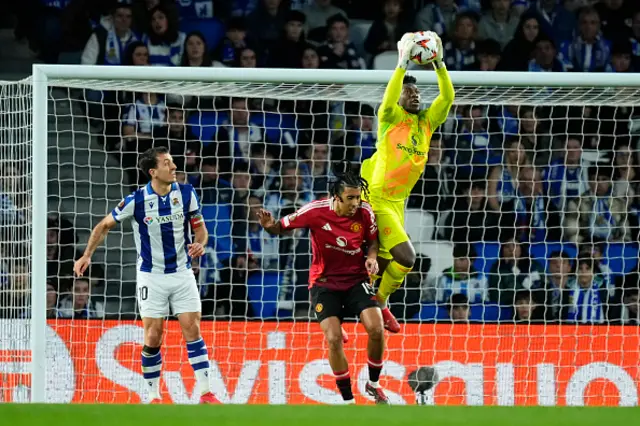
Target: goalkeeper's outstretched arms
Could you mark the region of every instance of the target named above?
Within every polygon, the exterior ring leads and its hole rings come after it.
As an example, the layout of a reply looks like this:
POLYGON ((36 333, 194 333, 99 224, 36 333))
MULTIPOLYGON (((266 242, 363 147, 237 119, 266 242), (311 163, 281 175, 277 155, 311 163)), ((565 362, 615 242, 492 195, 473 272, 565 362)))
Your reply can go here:
POLYGON ((402 109, 398 104, 403 88, 403 82, 406 71, 410 61, 411 50, 415 41, 415 33, 406 33, 397 44, 398 50, 398 64, 393 74, 386 87, 382 102, 379 109, 378 117, 381 122, 395 123, 402 118, 402 109))
POLYGON ((445 121, 455 98, 455 91, 451 81, 443 59, 443 55, 444 51, 441 39, 437 34, 432 33, 433 37, 437 40, 438 52, 433 64, 437 77, 439 89, 439 94, 428 109, 421 111, 420 115, 426 114, 430 128, 432 132, 445 121))

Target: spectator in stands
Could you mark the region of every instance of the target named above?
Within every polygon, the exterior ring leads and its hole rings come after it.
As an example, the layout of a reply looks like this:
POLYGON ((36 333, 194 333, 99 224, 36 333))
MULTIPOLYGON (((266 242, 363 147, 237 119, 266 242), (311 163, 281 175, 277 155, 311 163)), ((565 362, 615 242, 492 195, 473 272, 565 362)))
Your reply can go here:
POLYGON ((366 52, 374 56, 384 52, 397 50, 397 42, 401 39, 404 34, 413 30, 413 24, 405 19, 404 8, 404 0, 383 0, 382 16, 374 21, 371 26, 364 42, 364 48, 366 52))
POLYGON ((562 42, 559 51, 559 58, 569 70, 580 72, 599 72, 604 71, 607 64, 609 63, 611 51, 611 45, 610 41, 604 38, 601 33, 600 28, 601 21, 597 11, 592 8, 585 8, 580 11, 579 15, 579 26, 576 37, 573 40, 562 42))
POLYGON ((569 70, 568 66, 557 57, 558 54, 555 42, 548 36, 543 33, 539 34, 534 43, 535 47, 533 53, 533 58, 529 61, 527 70, 530 72, 564 72, 569 70))
POLYGON ((237 57, 238 60, 235 66, 241 68, 256 68, 259 62, 258 53, 253 49, 249 47, 246 47, 239 50, 237 57))
POLYGON ((47 279, 56 285, 57 291, 66 292, 70 291, 73 280, 73 266, 75 251, 76 238, 72 223, 63 217, 53 215, 48 217, 47 236, 47 279))
POLYGON ((607 289, 603 280, 596 268, 595 262, 591 257, 578 259, 578 263, 576 276, 571 279, 568 285, 569 289, 569 303, 566 320, 569 322, 585 324, 600 324, 604 322, 606 317, 606 308, 608 297, 607 289))
POLYGON ((542 31, 551 36, 556 43, 572 39, 574 35, 578 20, 577 15, 578 11, 590 3, 583 0, 537 0, 538 5, 535 9, 542 19, 542 31))
POLYGON ((548 321, 556 321, 566 319, 566 311, 569 300, 569 290, 570 292, 569 282, 572 275, 572 264, 568 255, 563 251, 556 251, 549 254, 548 271, 545 290, 545 319, 548 321))
POLYGON ((611 51, 611 61, 606 67, 606 72, 626 73, 638 71, 632 66, 632 43, 626 39, 624 40, 620 40, 613 43, 611 51))
POLYGON ((155 66, 180 66, 184 49, 186 36, 183 32, 179 31, 178 24, 178 18, 174 12, 169 8, 164 6, 163 3, 150 10, 150 28, 149 33, 142 39, 147 45, 149 51, 150 63, 155 66))
POLYGON ((366 65, 364 59, 358 55, 355 45, 349 41, 349 20, 339 13, 330 17, 327 21, 327 41, 318 48, 318 54, 320 58, 322 68, 355 69, 365 69, 366 65))
POLYGON ((373 121, 375 114, 373 109, 370 105, 357 103, 353 104, 350 103, 345 106, 345 112, 347 115, 347 122, 345 135, 341 144, 335 143, 332 152, 332 158, 344 158, 354 162, 359 163, 371 157, 375 151, 377 136, 373 128, 373 121))
POLYGON ((465 323, 469 321, 470 310, 469 301, 466 295, 461 293, 455 293, 457 294, 452 294, 447 305, 447 312, 449 316, 450 321, 454 323, 465 323))
POLYGON ((539 294, 526 290, 521 290, 515 294, 515 322, 528 324, 537 323, 545 323, 545 308, 538 300, 539 294))
POLYGON ((249 204, 248 199, 250 194, 251 182, 252 178, 250 172, 249 163, 239 161, 235 163, 231 182, 233 190, 232 200, 231 203, 233 207, 233 219, 246 221, 249 216, 248 213, 249 204))
POLYGON ((303 174, 299 163, 291 161, 284 164, 281 169, 280 178, 280 184, 276 190, 268 192, 265 201, 265 208, 273 213, 275 217, 282 217, 281 213, 284 209, 295 210, 312 201, 313 197, 310 191, 304 189, 303 174))
POLYGON ((47 312, 46 314, 47 318, 58 318, 58 294, 55 286, 52 282, 48 280, 47 283, 47 294, 46 298, 47 312))
POLYGON ((288 10, 287 5, 281 0, 260 0, 260 2, 254 11, 247 16, 247 28, 252 36, 260 45, 260 49, 267 52, 274 48, 282 29, 286 22, 288 10))
POLYGON ((638 196, 640 196, 640 175, 636 159, 629 145, 623 144, 616 149, 614 156, 614 179, 612 192, 614 197, 619 198, 624 201, 628 211, 638 207, 638 196))
POLYGON ((328 197, 329 184, 329 180, 332 175, 330 168, 329 157, 329 145, 326 141, 328 138, 328 132, 321 136, 317 135, 318 132, 315 132, 314 139, 314 143, 307 148, 307 157, 310 159, 305 162, 308 171, 307 182, 304 187, 312 191, 314 200, 328 197))
POLYGON ((203 149, 202 142, 194 135, 191 126, 186 125, 186 112, 181 106, 174 104, 168 104, 166 111, 166 122, 164 126, 153 128, 153 134, 154 146, 163 146, 167 147, 175 161, 179 161, 186 167, 188 171, 192 171, 203 154, 203 149))
POLYGON ((486 208, 486 200, 485 193, 486 189, 485 182, 478 180, 465 187, 463 184, 458 184, 460 191, 459 195, 454 202, 453 209, 447 220, 451 240, 458 243, 469 242, 474 243, 484 241, 490 241, 498 239, 499 229, 499 215, 496 213, 486 208))
POLYGON ((632 22, 632 34, 630 38, 632 45, 632 65, 634 70, 640 71, 640 8, 635 12, 633 13, 632 22))
POLYGON ((252 176, 252 191, 256 196, 263 197, 266 193, 266 191, 272 189, 278 176, 278 171, 275 166, 276 162, 276 155, 264 144, 253 144, 250 150, 250 168, 252 176))
POLYGON ((588 242, 580 245, 579 250, 579 258, 590 258, 594 260, 595 268, 598 274, 604 280, 604 286, 608 291, 608 298, 614 298, 616 290, 614 280, 612 276, 612 272, 607 263, 607 259, 605 256, 605 245, 601 242, 588 242))
MULTIPOLYGON (((4 308, 1 312, 0 317, 14 319, 31 318, 31 293, 30 270, 31 272, 30 262, 23 258, 19 258, 9 262, 9 284, 5 293, 4 302, 0 304, 0 308, 4 308)), ((26 248, 22 248, 22 253, 26 253, 26 248)))
POLYGON ((550 132, 547 124, 548 120, 541 119, 542 112, 540 108, 521 107, 519 110, 519 120, 520 126, 519 133, 521 138, 521 142, 529 158, 529 162, 537 167, 545 167, 550 164, 551 156, 551 141, 550 132))
POLYGON ((476 63, 469 70, 486 71, 495 71, 501 59, 501 48, 497 41, 491 39, 487 39, 477 43, 476 52, 476 63))
POLYGON ((142 66, 146 66, 150 65, 149 58, 149 51, 147 47, 143 42, 139 41, 134 41, 129 44, 125 53, 125 58, 124 65, 142 66))
POLYGON ((535 12, 529 12, 522 15, 514 36, 504 49, 498 69, 502 71, 526 71, 533 56, 535 48, 535 42, 541 31, 540 17, 535 12))
POLYGON ((206 156, 201 160, 200 172, 200 176, 198 180, 198 185, 202 192, 202 204, 227 204, 231 203, 232 199, 231 183, 222 176, 219 170, 221 168, 220 164, 225 162, 224 159, 220 159, 214 156, 206 156))
POLYGON ((125 53, 129 44, 140 39, 132 30, 132 9, 130 4, 122 3, 116 3, 111 11, 113 26, 108 30, 102 26, 97 26, 87 43, 82 54, 81 64, 86 65, 124 65, 126 60, 125 53))
POLYGON ((261 269, 265 271, 278 271, 279 267, 279 238, 266 232, 259 224, 257 213, 263 206, 262 198, 250 195, 247 200, 248 205, 246 221, 237 221, 233 223, 234 249, 238 256, 245 256, 248 265, 256 269, 261 269), (250 264, 255 261, 255 265, 250 264))
POLYGON ((491 8, 490 12, 485 13, 480 21, 478 29, 478 40, 492 39, 497 41, 503 49, 513 37, 518 24, 518 17, 514 14, 510 13, 511 4, 511 0, 491 0, 491 8))
POLYGON ((476 47, 475 42, 477 35, 477 29, 478 25, 476 15, 469 12, 462 12, 457 15, 454 24, 454 30, 450 40, 445 42, 443 46, 444 52, 444 59, 448 69, 457 71, 469 69, 476 61, 475 51, 476 47))
POLYGON ((530 290, 536 292, 544 287, 544 268, 537 262, 529 256, 523 255, 523 251, 521 243, 516 238, 511 238, 501 244, 500 251, 500 257, 491 270, 488 277, 489 293, 489 301, 505 306, 513 306, 516 301, 515 297, 517 292, 524 290, 530 290))
POLYGON ((308 45, 304 31, 304 26, 306 19, 305 15, 299 11, 291 11, 288 15, 282 32, 278 41, 270 53, 268 62, 271 67, 282 68, 299 68, 304 52, 308 45))
POLYGON ((487 282, 485 277, 481 273, 477 271, 473 265, 476 254, 473 246, 467 243, 455 244, 453 250, 453 266, 444 270, 437 281, 436 295, 435 299, 437 303, 447 304, 453 294, 462 294, 466 296, 470 303, 479 303, 485 301, 487 297, 487 282))
POLYGON ((636 287, 632 287, 624 288, 622 300, 623 300, 622 311, 620 318, 620 323, 624 325, 640 325, 640 303, 639 290, 636 284, 636 287))
POLYGON ((497 211, 513 212, 518 185, 517 181, 521 168, 528 166, 529 164, 523 144, 517 138, 512 138, 506 143, 502 162, 491 169, 487 187, 487 204, 492 210, 497 211))
POLYGON ((65 297, 60 300, 58 310, 58 316, 61 318, 85 319, 104 318, 104 308, 102 304, 91 299, 91 283, 89 279, 85 278, 76 278, 73 285, 73 293, 65 297))
POLYGON ((564 236, 560 212, 554 206, 544 194, 543 187, 539 170, 532 167, 527 167, 522 169, 520 173, 515 207, 516 226, 518 227, 520 240, 524 242, 537 243, 545 243, 551 241, 561 241, 564 236))
POLYGON ((588 169, 582 165, 582 138, 577 135, 569 135, 566 140, 563 158, 554 159, 551 163, 548 168, 544 169, 542 176, 544 180, 544 188, 545 192, 550 198, 555 207, 561 211, 572 212, 576 211, 579 198, 588 188, 588 169))
POLYGON ((230 171, 233 166, 233 159, 249 161, 251 149, 254 144, 263 144, 265 140, 263 129, 259 127, 252 122, 249 110, 249 102, 247 98, 233 98, 230 102, 231 111, 228 119, 221 122, 218 127, 215 138, 217 144, 216 155, 221 159, 226 159, 220 164, 222 173, 226 173, 230 171))
POLYGON ((7 161, 0 161, 0 229, 6 228, 25 223, 25 218, 23 210, 17 201, 15 197, 24 189, 20 183, 23 179, 20 177, 20 173, 17 167, 7 161))
POLYGON ((608 166, 593 166, 589 168, 590 189, 580 198, 580 226, 587 231, 585 238, 589 240, 614 241, 629 241, 631 237, 627 215, 628 213, 624 201, 613 196, 612 189, 613 169, 608 166))
POLYGON ((457 166, 456 173, 456 179, 470 178, 486 178, 490 166, 500 161, 499 156, 494 153, 492 149, 493 141, 488 130, 488 119, 487 112, 484 106, 478 105, 460 106, 460 117, 457 123, 458 127, 453 138, 451 146, 448 150, 447 155, 451 161, 457 166))
POLYGON ((417 14, 415 20, 415 28, 419 30, 430 30, 436 32, 442 39, 449 34, 446 33, 452 29, 458 11, 458 7, 454 0, 436 0, 435 3, 428 4, 421 9, 417 14))
POLYGON ((453 191, 455 184, 453 180, 453 171, 450 164, 442 160, 443 156, 442 145, 442 136, 439 132, 432 135, 425 171, 414 187, 408 202, 408 206, 412 208, 421 208, 429 212, 435 216, 436 223, 440 213, 449 210, 453 205, 453 191))
POLYGON ((204 37, 199 31, 195 31, 188 34, 185 39, 184 49, 184 53, 182 56, 180 66, 198 67, 209 67, 213 66, 213 61, 210 55, 208 46, 204 37))
POLYGON ((225 37, 215 50, 213 58, 226 66, 234 66, 238 61, 238 54, 239 50, 252 45, 247 34, 246 23, 245 19, 241 17, 233 17, 227 24, 225 37))
POLYGON ((601 26, 603 35, 609 40, 613 40, 619 37, 627 38, 631 32, 631 27, 629 19, 632 15, 632 13, 637 7, 632 6, 633 0, 629 1, 625 0, 604 0, 594 5, 595 9, 598 13, 602 22, 601 26))
POLYGON ((306 27, 306 32, 312 40, 323 41, 326 35, 327 30, 326 26, 330 18, 336 15, 340 15, 346 19, 348 15, 340 8, 332 5, 332 0, 315 0, 314 3, 302 9, 302 11, 307 18, 306 27))
POLYGON ((311 46, 307 46, 303 52, 300 67, 303 69, 318 69, 320 66, 320 58, 316 49, 311 46))

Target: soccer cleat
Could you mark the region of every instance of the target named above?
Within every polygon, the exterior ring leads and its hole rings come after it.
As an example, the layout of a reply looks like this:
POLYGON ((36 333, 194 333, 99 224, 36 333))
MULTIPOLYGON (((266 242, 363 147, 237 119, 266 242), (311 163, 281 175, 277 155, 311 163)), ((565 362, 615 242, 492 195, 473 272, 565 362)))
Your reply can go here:
POLYGON ((367 382, 365 389, 366 393, 374 398, 375 403, 378 405, 391 405, 388 398, 381 387, 376 387, 372 386, 370 382, 367 382))
POLYGON ((398 333, 400 330, 400 325, 395 317, 390 311, 388 307, 384 307, 382 311, 383 320, 385 329, 392 333, 398 333))
POLYGON ((349 341, 349 336, 346 332, 344 328, 342 326, 342 338, 343 344, 347 344, 349 341))
POLYGON ((200 404, 221 404, 220 401, 216 398, 214 394, 210 392, 207 392, 200 397, 200 404))

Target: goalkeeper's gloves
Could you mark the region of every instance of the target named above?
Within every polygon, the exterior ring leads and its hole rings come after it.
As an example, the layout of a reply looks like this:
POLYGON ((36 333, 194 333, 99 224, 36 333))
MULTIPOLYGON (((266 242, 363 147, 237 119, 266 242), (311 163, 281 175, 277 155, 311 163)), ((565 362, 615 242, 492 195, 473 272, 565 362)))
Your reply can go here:
POLYGON ((397 67, 406 70, 409 65, 411 56, 411 52, 415 43, 415 33, 405 33, 401 39, 397 44, 398 52, 398 63, 397 67))
POLYGON ((445 65, 443 59, 443 55, 444 51, 442 41, 440 37, 439 37, 437 33, 430 31, 428 33, 430 37, 431 37, 436 40, 437 44, 437 55, 433 62, 433 65, 435 69, 439 69, 445 67, 445 65))

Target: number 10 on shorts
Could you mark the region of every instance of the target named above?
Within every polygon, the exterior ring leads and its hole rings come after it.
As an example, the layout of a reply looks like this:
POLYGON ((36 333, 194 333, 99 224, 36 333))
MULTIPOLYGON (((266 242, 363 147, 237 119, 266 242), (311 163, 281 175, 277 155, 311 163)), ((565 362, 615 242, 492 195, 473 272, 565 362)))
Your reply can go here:
POLYGON ((148 297, 148 287, 146 286, 142 286, 138 288, 138 294, 139 300, 144 301, 146 301, 148 297))

